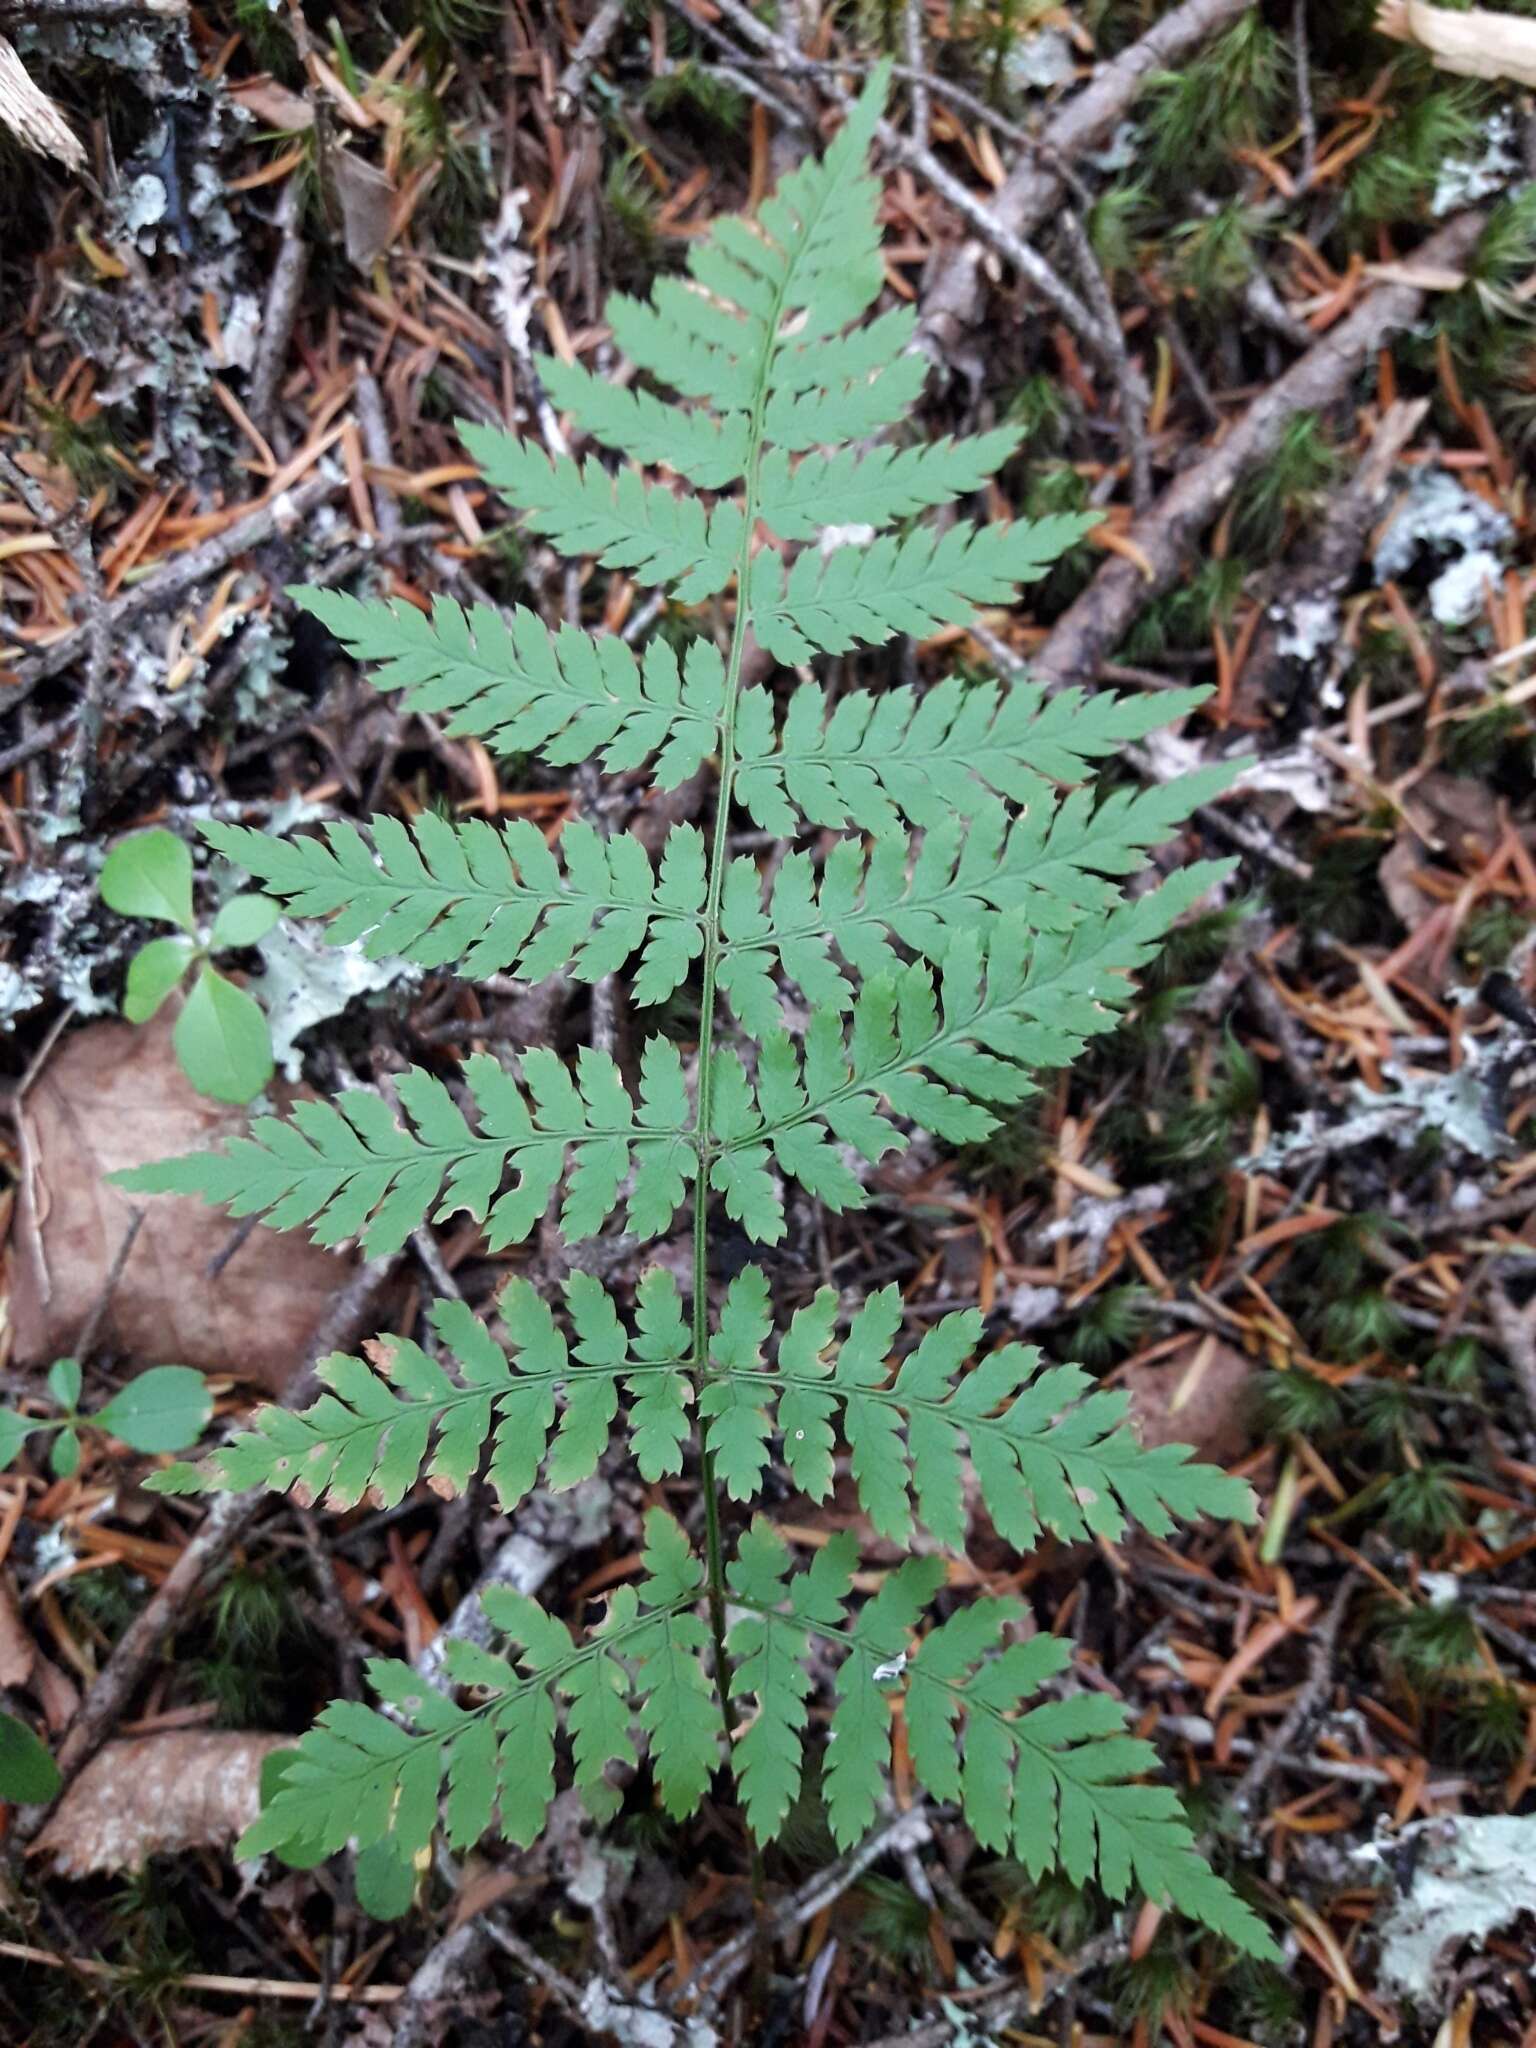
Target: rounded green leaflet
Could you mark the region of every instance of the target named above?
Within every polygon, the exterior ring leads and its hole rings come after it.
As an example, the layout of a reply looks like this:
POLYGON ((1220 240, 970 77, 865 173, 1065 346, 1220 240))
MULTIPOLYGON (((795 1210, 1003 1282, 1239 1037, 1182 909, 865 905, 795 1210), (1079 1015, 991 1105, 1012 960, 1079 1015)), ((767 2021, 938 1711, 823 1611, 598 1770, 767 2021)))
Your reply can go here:
POLYGON ((272 898, 256 893, 243 893, 228 900, 219 911, 211 933, 210 944, 215 949, 246 947, 256 944, 274 928, 281 915, 281 908, 272 898))
POLYGON ((6 1470, 19 1454, 28 1437, 39 1425, 36 1421, 12 1411, 0 1411, 0 1471, 6 1470))
POLYGON ((56 1764, 46 1748, 23 1722, 0 1711, 0 1800, 17 1804, 41 1803, 53 1799, 60 1789, 61 1779, 56 1764))
POLYGON ((273 1067, 268 1020, 254 999, 210 967, 204 968, 177 1020, 173 1036, 178 1059, 194 1088, 218 1100, 239 1105, 250 1101, 272 1079, 273 1067))
POLYGON ((77 1431, 71 1426, 58 1431, 53 1440, 50 1455, 50 1467, 55 1476, 61 1478, 71 1478, 78 1472, 81 1460, 81 1444, 77 1431))
POLYGON ((91 1420, 130 1447, 145 1453, 178 1450, 195 1442, 212 1415, 212 1399, 203 1376, 189 1367, 165 1366, 146 1371, 125 1385, 91 1420))
POLYGON ((103 865, 99 887, 103 901, 122 915, 153 918, 176 925, 190 934, 194 931, 192 891, 193 868, 190 851, 176 835, 162 828, 137 833, 114 848, 103 865))
POLYGON ((82 1386, 82 1371, 78 1361, 72 1358, 61 1358, 52 1365, 47 1376, 47 1385, 50 1393, 59 1406, 72 1411, 78 1404, 82 1386))
POLYGON ((184 936, 164 936, 150 941, 136 953, 129 965, 122 1013, 130 1023, 143 1023, 153 1016, 168 995, 179 985, 196 953, 194 941, 184 936))

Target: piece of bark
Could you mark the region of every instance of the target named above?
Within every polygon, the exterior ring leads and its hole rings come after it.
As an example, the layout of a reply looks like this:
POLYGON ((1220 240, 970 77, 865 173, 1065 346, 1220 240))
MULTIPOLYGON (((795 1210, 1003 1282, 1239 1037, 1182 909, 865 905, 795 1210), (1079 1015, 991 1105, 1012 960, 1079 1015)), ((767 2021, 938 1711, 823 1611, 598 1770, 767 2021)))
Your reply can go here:
POLYGON ((84 149, 55 102, 38 87, 27 72, 11 42, 0 35, 0 124, 7 128, 25 148, 34 153, 56 159, 73 171, 83 170, 87 161, 84 149))
POLYGON ((32 1675, 36 1660, 36 1646, 23 1620, 18 1601, 8 1575, 0 1573, 0 1689, 25 1686, 32 1675))
MULTIPOLYGON (((1288 422, 1301 412, 1325 410, 1345 399, 1362 370, 1389 335, 1417 319, 1425 296, 1420 289, 1402 283, 1379 285, 1257 399, 1209 454, 1181 473, 1127 536, 1134 552, 1113 556, 1057 623, 1030 666, 1054 685, 1091 681, 1148 604, 1176 581, 1201 534, 1219 515, 1244 477, 1274 451, 1288 422)), ((1434 265, 1458 263, 1470 253, 1483 229, 1483 216, 1474 212, 1457 216, 1420 248, 1416 259, 1434 265)))
POLYGON ((254 1822, 260 1810, 260 1768, 270 1752, 291 1745, 291 1738, 267 1733, 181 1730, 107 1744, 79 1775, 28 1852, 32 1856, 51 1855, 56 1873, 73 1878, 138 1870, 152 1857, 196 1847, 223 1848, 254 1822))
POLYGON ((1536 86, 1536 21, 1519 17, 1507 9, 1474 8, 1462 11, 1420 0, 1381 0, 1375 25, 1380 33, 1424 49, 1439 68, 1461 75, 1536 86))
POLYGON ((23 1163, 18 1222, 10 1249, 16 1357, 21 1365, 41 1366, 71 1352, 96 1309, 137 1207, 144 1218, 99 1321, 98 1338, 141 1365, 175 1363, 247 1377, 278 1393, 305 1356, 312 1334, 354 1268, 354 1260, 313 1246, 302 1233, 253 1229, 212 1278, 209 1264, 228 1249, 235 1226, 224 1212, 187 1197, 130 1198, 105 1182, 111 1171, 214 1146, 245 1129, 248 1115, 196 1094, 175 1060, 169 1016, 144 1027, 96 1022, 71 1035, 27 1092, 19 1116, 23 1163))

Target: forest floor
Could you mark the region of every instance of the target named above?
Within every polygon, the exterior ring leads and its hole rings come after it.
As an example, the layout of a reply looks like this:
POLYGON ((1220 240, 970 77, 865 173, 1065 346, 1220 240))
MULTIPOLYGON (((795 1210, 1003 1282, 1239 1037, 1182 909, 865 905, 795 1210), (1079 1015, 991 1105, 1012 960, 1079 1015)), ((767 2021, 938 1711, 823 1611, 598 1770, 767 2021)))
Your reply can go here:
MULTIPOLYGON (((149 1459, 89 1430, 74 1470, 29 1442, 0 1473, 0 1705, 41 1734, 73 1782, 49 1825, 0 1805, 0 2042, 20 2044, 757 2043, 1432 2044, 1536 2044, 1536 784, 1536 508, 1536 12, 1321 0, 878 0, 751 10, 740 0, 521 1, 0 0, 0 1045, 9 1114, 0 1128, 0 1401, 42 1415, 51 1364, 77 1357, 89 1411, 144 1365, 197 1366, 225 1419, 447 1292, 479 1305, 554 1241, 493 1255, 462 1216, 371 1263, 227 1221, 136 1214, 101 1174, 197 1140, 215 1113, 178 1071, 167 1025, 120 1023, 126 965, 148 931, 99 900, 105 853, 133 828, 444 814, 532 820, 551 835, 589 799, 579 775, 491 757, 375 692, 283 592, 294 582, 516 603, 621 631, 643 602, 623 575, 572 570, 512 528, 463 455, 454 420, 523 421, 540 402, 530 350, 606 364, 605 296, 673 268, 715 215, 751 204, 835 127, 848 90, 881 54, 897 62, 891 133, 879 148, 888 301, 912 303, 933 368, 915 427, 925 436, 1015 423, 1022 447, 990 493, 996 514, 1097 509, 1103 520, 1017 607, 899 653, 904 680, 1025 661, 1054 687, 1210 685, 1201 715, 1113 772, 1129 782, 1246 754, 1236 795, 1200 813, 1184 847, 1239 859, 1224 900, 1178 930, 1123 1027, 958 1160, 908 1152, 859 1215, 797 1214, 782 1270, 858 1292, 896 1280, 913 1324, 961 1306, 1132 1393, 1143 1429, 1248 1476, 1263 1502, 1256 1529, 976 1553, 979 1582, 1019 1592, 1156 1744, 1220 1867, 1266 1904, 1288 1967, 1250 1964, 1152 1910, 1128 1914, 983 1852, 955 1817, 909 1798, 854 1857, 836 1857, 814 1799, 767 1859, 768 1932, 752 1969, 747 1846, 727 1810, 679 1827, 639 1809, 600 1839, 563 1803, 543 1844, 439 1864, 401 1918, 369 1918, 340 1862, 245 1880, 228 1854, 267 1755, 381 1652, 412 1659, 474 1620, 476 1587, 517 1567, 567 1614, 632 1570, 644 1486, 623 1464, 505 1520, 483 1492, 331 1517, 288 1503, 170 1501, 142 1490, 149 1459), (7 134, 14 65, 41 153, 7 134)), ((463 982, 275 935, 226 959, 269 1016, 280 1069, 321 1092, 489 1048, 572 1042, 588 991, 463 982)))

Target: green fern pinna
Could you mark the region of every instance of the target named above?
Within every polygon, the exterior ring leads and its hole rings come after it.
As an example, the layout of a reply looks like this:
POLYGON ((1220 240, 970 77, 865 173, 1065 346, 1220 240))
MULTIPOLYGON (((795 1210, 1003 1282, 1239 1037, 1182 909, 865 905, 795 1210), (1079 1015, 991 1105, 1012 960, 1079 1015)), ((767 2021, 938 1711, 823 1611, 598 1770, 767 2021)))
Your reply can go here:
POLYGON ((822 158, 790 174, 753 222, 721 221, 646 301, 611 299, 610 325, 631 361, 690 405, 550 360, 540 370, 558 406, 633 465, 616 474, 481 427, 464 432, 486 475, 539 535, 696 602, 735 591, 727 654, 703 631, 680 652, 441 601, 432 614, 315 590, 294 595, 407 702, 504 752, 650 772, 663 790, 713 764, 713 829, 675 826, 655 867, 637 838, 568 823, 554 852, 534 829, 418 818, 285 841, 214 823, 205 836, 298 913, 330 917, 329 937, 471 976, 630 973, 642 1005, 694 987, 701 1017, 692 1073, 675 1041, 651 1037, 631 1083, 604 1051, 468 1058, 455 1091, 422 1069, 398 1079, 399 1116, 366 1091, 256 1121, 247 1139, 126 1176, 136 1190, 194 1192, 243 1214, 387 1253, 424 1220, 469 1210, 497 1248, 527 1238, 562 1182, 565 1239, 592 1237, 622 1205, 625 1230, 654 1240, 692 1203, 692 1292, 654 1266, 626 1298, 575 1271, 558 1309, 518 1278, 501 1295, 499 1337, 455 1300, 433 1310, 440 1357, 397 1337, 320 1367, 328 1392, 303 1415, 272 1407, 210 1460, 157 1475, 165 1490, 267 1487, 345 1506, 396 1502, 422 1478, 461 1490, 483 1463, 503 1507, 594 1473, 617 1422, 649 1484, 699 1461, 702 1549, 662 1510, 649 1514, 642 1574, 584 1634, 506 1589, 485 1594, 506 1653, 453 1642, 445 1696, 398 1662, 369 1667, 384 1712, 340 1701, 321 1714, 241 1848, 306 1861, 351 1844, 411 1863, 440 1824, 457 1847, 494 1828, 521 1845, 539 1836, 563 1750, 592 1809, 611 1813, 641 1729, 661 1803, 683 1818, 728 1771, 755 1839, 772 1840, 799 1793, 816 1666, 836 1664, 821 1781, 833 1836, 851 1845, 877 1816, 899 1711, 915 1776, 934 1799, 958 1803, 979 1841, 1029 1867, 1168 1902, 1255 1953, 1273 1953, 1261 1921, 1200 1857, 1177 1800, 1112 1697, 1071 1687, 1069 1649, 1009 1598, 954 1601, 940 1549, 965 1554, 968 1469, 993 1527, 1012 1546, 1170 1529, 1176 1516, 1252 1517, 1251 1491, 1176 1447, 1143 1450, 1126 1426, 1126 1399, 1016 1343, 978 1357, 979 1315, 952 1313, 903 1354, 900 1295, 884 1287, 843 1321, 830 1288, 777 1329, 767 1274, 749 1264, 710 1317, 710 1219, 716 1203, 759 1243, 782 1237, 786 1183, 839 1212, 867 1199, 859 1166, 905 1146, 911 1128, 971 1143, 1118 1015, 1164 932, 1224 871, 1202 865, 1131 899, 1115 885, 1223 783, 1222 773, 1096 804, 1079 786, 1093 763, 1196 705, 1200 691, 1137 700, 1001 683, 851 690, 835 703, 810 679, 787 695, 740 681, 749 637, 786 667, 968 619, 1045 571, 1086 522, 907 524, 983 484, 1015 444, 1009 432, 901 448, 864 443, 911 413, 924 377, 907 308, 864 319, 882 287, 874 182, 864 166, 885 88, 876 78, 822 158), (828 1497, 840 1448, 872 1528, 918 1553, 856 1595, 857 1542, 840 1533, 801 1570, 769 1520, 725 1530, 777 1465, 812 1499, 828 1497), (789 850, 770 877, 728 848, 735 813, 773 834, 840 833, 823 861, 789 850))

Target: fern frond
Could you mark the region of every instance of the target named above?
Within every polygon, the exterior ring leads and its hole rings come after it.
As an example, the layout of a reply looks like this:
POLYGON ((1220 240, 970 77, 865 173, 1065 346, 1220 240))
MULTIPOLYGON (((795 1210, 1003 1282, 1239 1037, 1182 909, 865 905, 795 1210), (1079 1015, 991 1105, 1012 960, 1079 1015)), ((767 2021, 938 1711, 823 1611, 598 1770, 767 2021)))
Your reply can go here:
POLYGON ((287 1119, 260 1117, 223 1152, 196 1153, 118 1173, 113 1182, 133 1192, 191 1194, 279 1229, 307 1223, 316 1242, 332 1246, 359 1235, 370 1258, 399 1248, 429 1214, 440 1220, 464 1209, 485 1225, 491 1249, 523 1240, 543 1215, 569 1154, 572 1161, 560 1226, 571 1241, 597 1234, 632 1171, 626 1226, 642 1237, 659 1236, 670 1224, 693 1173, 694 1155, 685 1135, 689 1110, 680 1057, 670 1042, 653 1037, 642 1055, 639 1104, 632 1099, 612 1058, 585 1047, 579 1052, 574 1076, 551 1050, 534 1048, 519 1055, 522 1086, 489 1054, 471 1055, 462 1072, 479 1127, 473 1129, 443 1083, 422 1069, 410 1068, 393 1082, 407 1120, 399 1122, 378 1095, 345 1091, 335 1105, 298 1102, 287 1119), (510 1190, 496 1193, 509 1170, 517 1177, 510 1190))
POLYGON ((952 677, 919 694, 905 687, 878 693, 851 691, 829 715, 827 695, 817 684, 802 685, 791 698, 778 731, 770 695, 757 687, 742 692, 736 727, 739 766, 732 793, 760 827, 776 834, 794 834, 805 824, 899 834, 905 825, 931 826, 979 811, 990 790, 1027 808, 1046 795, 1041 781, 1079 782, 1088 765, 1196 709, 1208 692, 1178 689, 1156 697, 1065 690, 1048 699, 1038 683, 967 685, 952 677))
POLYGON ((446 1787, 445 1831, 452 1846, 469 1846, 498 1821, 501 1834, 522 1847, 539 1837, 554 1790, 556 1699, 563 1697, 578 1789, 599 1810, 608 1803, 607 1764, 637 1760, 631 1729, 636 1716, 651 1732, 653 1761, 669 1807, 689 1811, 718 1762, 719 1726, 696 1710, 713 1692, 696 1656, 707 1637, 695 1615, 700 1573, 681 1533, 666 1515, 654 1510, 646 1517, 645 1579, 616 1589, 604 1622, 578 1643, 563 1623, 508 1586, 489 1586, 481 1597, 492 1626, 518 1648, 510 1660, 462 1639, 448 1644, 444 1668, 451 1683, 483 1694, 473 1705, 461 1706, 435 1692, 407 1665, 380 1660, 367 1665, 368 1679, 393 1716, 347 1701, 333 1703, 299 1742, 280 1788, 236 1848, 247 1859, 274 1851, 296 1860, 385 1842, 408 1860, 429 1843, 446 1787), (660 1700, 671 1710, 662 1729, 660 1700))
POLYGON ((451 1493, 464 1491, 489 1445, 488 1479, 504 1512, 516 1507, 544 1472, 546 1485, 559 1491, 591 1476, 608 1445, 624 1391, 629 1403, 624 1425, 639 1469, 648 1482, 681 1470, 691 1395, 683 1370, 692 1340, 674 1278, 661 1269, 648 1269, 638 1284, 634 1336, 625 1333, 612 1299, 596 1280, 578 1271, 565 1284, 575 1344, 574 1357, 546 1305, 521 1278, 510 1281, 499 1302, 511 1356, 462 1302, 441 1299, 429 1315, 458 1372, 457 1380, 412 1342, 398 1337, 381 1338, 370 1350, 371 1363, 335 1353, 315 1368, 328 1392, 303 1412, 274 1404, 258 1410, 253 1428, 214 1452, 203 1465, 179 1467, 152 1489, 182 1493, 268 1488, 344 1511, 366 1497, 392 1508, 424 1475, 451 1493))
POLYGON ((450 716, 448 735, 483 738, 504 754, 533 751, 554 765, 568 765, 599 754, 609 771, 633 768, 655 755, 652 775, 665 790, 687 779, 717 746, 725 693, 724 667, 717 648, 703 639, 690 642, 682 666, 665 640, 651 639, 641 662, 617 636, 595 637, 568 626, 553 632, 534 614, 520 607, 507 616, 481 604, 465 610, 448 599, 437 599, 430 617, 410 605, 359 600, 340 592, 297 586, 289 592, 299 607, 319 619, 359 662, 378 664, 372 679, 379 689, 404 690, 407 709, 450 716))
POLYGON ((324 840, 313 836, 282 840, 252 829, 209 821, 200 828, 211 845, 286 901, 291 914, 328 917, 325 938, 336 946, 360 939, 369 958, 397 955, 429 968, 451 966, 472 980, 506 972, 532 982, 564 970, 580 980, 596 981, 640 953, 633 993, 641 1003, 661 1002, 679 986, 702 947, 706 876, 703 837, 690 825, 676 827, 666 840, 659 875, 638 839, 625 832, 606 838, 578 819, 564 826, 555 854, 540 831, 524 819, 497 828, 478 820, 456 826, 424 811, 407 827, 384 815, 370 820, 373 849, 349 823, 330 823, 324 840))
POLYGON ((859 1309, 841 1346, 831 1344, 836 1293, 826 1288, 793 1318, 772 1368, 762 1362, 768 1324, 766 1279, 750 1266, 732 1284, 730 1302, 761 1308, 746 1344, 717 1344, 700 1407, 720 1474, 735 1498, 750 1499, 759 1491, 775 1427, 782 1435, 784 1461, 797 1488, 819 1501, 831 1493, 836 1442, 845 1442, 861 1506, 877 1532, 900 1543, 911 1541, 914 1492, 918 1519, 943 1545, 963 1552, 968 1534, 963 1487, 967 1453, 993 1526, 1017 1550, 1031 1549, 1044 1528, 1065 1541, 1123 1537, 1129 1519, 1158 1536, 1202 1515, 1250 1522, 1256 1509, 1251 1487, 1213 1467, 1192 1463, 1185 1445, 1144 1449, 1128 1424, 1129 1396, 1099 1389, 1080 1365, 1044 1367, 1038 1349, 1012 1344, 976 1360, 983 1318, 974 1310, 944 1316, 894 1372, 890 1354, 903 1320, 899 1290, 882 1288, 859 1309))
POLYGON ((1228 871, 1231 863, 1199 863, 1182 870, 1156 891, 1062 934, 1034 934, 1012 919, 999 919, 987 944, 963 933, 947 948, 939 975, 920 962, 860 990, 847 1034, 836 1014, 818 1010, 809 1020, 802 1053, 782 1034, 765 1039, 758 1062, 755 1109, 732 1087, 711 1101, 711 1125, 720 1152, 711 1169, 711 1185, 730 1193, 748 1230, 761 1241, 776 1241, 783 1231, 782 1209, 767 1169, 770 1152, 779 1169, 835 1210, 862 1206, 865 1191, 840 1151, 846 1145, 871 1164, 907 1143, 892 1113, 951 1142, 978 1142, 996 1128, 997 1119, 981 1102, 1015 1103, 1035 1092, 1031 1072, 1072 1062, 1088 1039, 1112 1027, 1134 991, 1127 977, 1146 961, 1173 921, 1228 871))
POLYGON ((1027 922, 1035 931, 1062 931, 1113 908, 1118 893, 1104 877, 1135 872, 1144 851, 1172 837, 1195 808, 1227 788, 1235 770, 1219 765, 1178 781, 1113 795, 1095 810, 1090 792, 1079 789, 1058 803, 1044 786, 1025 814, 1011 821, 1003 804, 983 795, 970 822, 954 815, 928 829, 914 857, 907 837, 881 836, 867 849, 853 838, 836 841, 817 877, 808 854, 791 851, 780 864, 766 893, 755 862, 744 855, 730 864, 723 893, 718 981, 745 1029, 760 1039, 783 1026, 773 968, 798 984, 809 1006, 843 1012, 853 1003, 853 981, 832 958, 833 946, 862 979, 895 976, 904 965, 893 940, 937 963, 958 935, 987 936, 1001 915, 1027 922))
POLYGON ((785 540, 809 540, 828 527, 886 527, 896 520, 941 505, 980 488, 1016 449, 1020 437, 1016 429, 1007 428, 960 440, 944 439, 901 450, 880 446, 861 452, 851 449, 809 454, 791 468, 786 451, 778 447, 762 464, 758 512, 764 523, 785 540))
POLYGON ((945 530, 918 528, 902 539, 890 536, 863 547, 846 544, 825 557, 808 549, 787 570, 769 549, 756 555, 752 572, 752 623, 759 641, 776 660, 788 664, 809 660, 816 651, 843 653, 858 645, 877 646, 902 632, 923 638, 941 625, 970 622, 978 605, 1013 602, 1019 586, 1040 577, 1067 547, 1098 522, 1098 515, 1060 514, 1037 522, 1023 520, 977 527, 961 521, 945 530))
POLYGON ((459 422, 459 434, 490 484, 504 495, 532 531, 553 539, 568 555, 592 554, 608 566, 624 569, 642 583, 675 585, 679 600, 696 603, 723 589, 734 573, 743 538, 743 514, 734 504, 721 503, 708 516, 698 500, 643 481, 632 469, 612 476, 593 460, 582 465, 565 457, 552 457, 528 441, 498 429, 459 422))

